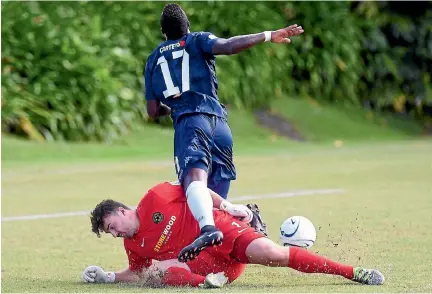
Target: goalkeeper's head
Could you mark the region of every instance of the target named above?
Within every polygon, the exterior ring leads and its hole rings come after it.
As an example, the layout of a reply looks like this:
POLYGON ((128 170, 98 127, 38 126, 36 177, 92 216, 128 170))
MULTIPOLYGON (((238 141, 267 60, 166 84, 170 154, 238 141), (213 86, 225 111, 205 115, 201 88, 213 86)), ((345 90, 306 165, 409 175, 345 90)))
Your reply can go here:
POLYGON ((135 210, 132 210, 122 203, 109 199, 108 200, 104 200, 95 207, 91 214, 90 218, 93 232, 99 237, 101 232, 110 233, 115 237, 130 238, 135 234, 139 226, 139 219, 135 210))

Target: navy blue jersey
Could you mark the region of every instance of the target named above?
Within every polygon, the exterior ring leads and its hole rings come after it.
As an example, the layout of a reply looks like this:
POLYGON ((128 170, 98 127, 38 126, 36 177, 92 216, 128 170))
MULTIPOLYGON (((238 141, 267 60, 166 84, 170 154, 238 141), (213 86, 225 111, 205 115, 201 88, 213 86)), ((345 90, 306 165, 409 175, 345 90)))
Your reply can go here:
POLYGON ((162 43, 151 53, 147 60, 145 70, 145 96, 147 100, 158 100, 171 108, 171 116, 175 124, 180 115, 190 113, 206 113, 226 118, 226 111, 225 106, 221 104, 217 95, 218 85, 215 69, 215 57, 212 53, 212 47, 216 39, 213 34, 206 32, 195 32, 188 34, 177 40, 169 40, 162 43))

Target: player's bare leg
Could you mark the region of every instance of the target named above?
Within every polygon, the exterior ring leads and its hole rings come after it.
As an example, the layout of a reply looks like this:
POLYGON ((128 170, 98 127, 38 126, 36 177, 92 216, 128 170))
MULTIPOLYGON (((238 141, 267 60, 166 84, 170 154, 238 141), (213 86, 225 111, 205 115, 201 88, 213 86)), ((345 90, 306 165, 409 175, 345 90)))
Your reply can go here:
POLYGON ((187 198, 187 202, 192 214, 199 224, 200 230, 200 234, 194 242, 182 249, 178 257, 179 261, 184 262, 195 259, 202 250, 210 246, 216 246, 221 244, 223 240, 223 235, 221 231, 216 228, 213 216, 213 204, 212 199, 207 187, 207 173, 205 170, 198 168, 191 168, 185 177, 183 183, 183 189, 185 190, 187 198))
POLYGON ((374 269, 366 269, 359 267, 355 268, 351 266, 338 263, 327 258, 315 254, 308 250, 297 247, 283 247, 276 244, 272 241, 266 238, 259 238, 251 242, 246 249, 246 255, 250 263, 254 264, 258 264, 275 267, 289 267, 301 272, 308 273, 319 273, 343 276, 348 279, 364 284, 373 285, 382 285, 385 279, 382 273, 374 269))

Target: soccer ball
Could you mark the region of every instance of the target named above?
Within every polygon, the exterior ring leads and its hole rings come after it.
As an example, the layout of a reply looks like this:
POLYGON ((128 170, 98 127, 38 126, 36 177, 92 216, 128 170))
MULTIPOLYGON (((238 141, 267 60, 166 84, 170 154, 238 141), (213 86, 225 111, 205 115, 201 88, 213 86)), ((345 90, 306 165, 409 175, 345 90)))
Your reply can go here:
POLYGON ((316 231, 315 227, 311 221, 305 217, 301 216, 292 216, 283 222, 280 228, 280 241, 283 246, 295 246, 305 248, 310 248, 314 245, 316 238, 316 231))

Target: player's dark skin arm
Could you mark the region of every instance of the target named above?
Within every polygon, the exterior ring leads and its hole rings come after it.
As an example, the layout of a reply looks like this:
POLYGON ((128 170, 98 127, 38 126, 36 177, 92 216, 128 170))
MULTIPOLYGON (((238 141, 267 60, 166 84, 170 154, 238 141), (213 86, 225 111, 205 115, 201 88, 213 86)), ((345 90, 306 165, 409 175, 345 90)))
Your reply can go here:
POLYGON ((171 114, 171 110, 168 106, 163 104, 159 101, 155 100, 150 100, 148 101, 147 102, 147 112, 150 117, 154 119, 171 114))
MULTIPOLYGON (((229 55, 236 54, 265 41, 265 33, 258 33, 256 34, 252 34, 237 36, 227 39, 220 38, 215 41, 212 48, 212 53, 215 55, 229 55)), ((291 43, 289 37, 296 36, 302 34, 304 31, 302 27, 297 25, 293 25, 282 29, 271 32, 271 42, 276 43, 291 43)))
POLYGON ((212 53, 215 55, 229 55, 236 54, 249 48, 257 44, 265 42, 265 33, 259 33, 247 35, 237 36, 227 39, 217 39, 212 48, 212 53))

